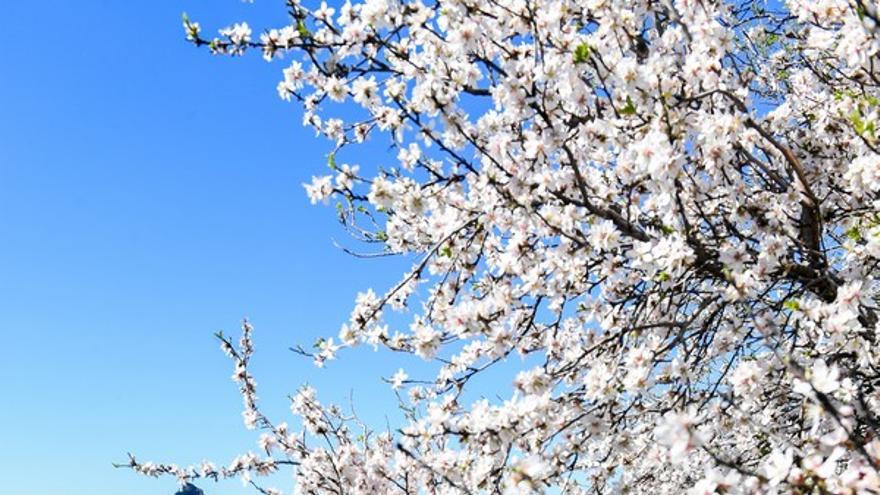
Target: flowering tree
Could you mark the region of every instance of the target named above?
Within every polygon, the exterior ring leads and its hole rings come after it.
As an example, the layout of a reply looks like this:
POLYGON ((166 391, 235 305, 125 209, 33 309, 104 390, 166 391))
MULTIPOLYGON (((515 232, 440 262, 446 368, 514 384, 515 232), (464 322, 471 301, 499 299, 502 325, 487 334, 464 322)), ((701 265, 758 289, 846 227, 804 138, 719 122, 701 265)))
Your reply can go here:
POLYGON ((337 339, 322 340, 314 352, 298 349, 321 365, 343 347, 371 344, 436 362, 436 376, 416 381, 401 371, 388 381, 400 394, 406 421, 392 432, 371 432, 343 409, 320 404, 315 390, 305 386, 291 400, 297 428, 274 422, 260 412, 248 363, 253 351, 251 326, 245 322, 240 342, 218 335, 234 363, 247 427, 261 429, 260 454, 244 454, 228 465, 183 467, 130 460, 129 466, 144 475, 173 475, 184 481, 240 477, 265 495, 282 493, 259 483, 256 476, 290 468, 299 493, 670 493, 880 493, 880 344, 877 339, 880 244, 880 30, 876 5, 866 0, 731 1, 707 0, 377 0, 312 9, 289 0, 290 25, 256 34, 243 22, 204 38, 198 23, 184 17, 187 39, 215 54, 240 55, 258 49, 267 61, 288 56, 278 94, 303 106, 305 123, 329 139, 331 173, 304 186, 313 203, 335 199, 342 224, 381 255, 410 254, 420 258, 387 293, 362 292, 337 339), (506 360, 521 364, 504 399, 467 403, 462 396, 474 377, 506 360), (395 163, 366 175, 364 164, 337 164, 347 148, 385 136, 398 150, 395 163), (388 328, 389 311, 411 316, 409 328, 388 328))

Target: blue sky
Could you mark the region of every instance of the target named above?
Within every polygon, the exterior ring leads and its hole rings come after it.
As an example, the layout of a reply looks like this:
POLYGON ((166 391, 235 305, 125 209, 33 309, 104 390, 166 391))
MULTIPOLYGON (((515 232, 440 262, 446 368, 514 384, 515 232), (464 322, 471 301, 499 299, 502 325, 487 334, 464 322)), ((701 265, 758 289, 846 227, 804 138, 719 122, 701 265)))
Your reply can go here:
MULTIPOLYGON (((400 365, 381 354, 354 351, 322 371, 286 350, 293 343, 312 343, 317 336, 333 334, 347 317, 356 292, 371 286, 381 292, 395 281, 403 263, 399 260, 356 260, 333 247, 332 239, 346 239, 334 219, 334 209, 309 206, 300 183, 325 170, 328 144, 300 125, 301 110, 278 99, 274 89, 284 65, 264 63, 256 53, 241 59, 216 58, 185 43, 179 17, 184 10, 208 31, 245 18, 255 27, 283 24, 285 16, 282 0, 261 0, 251 5, 234 0, 198 1, 68 1, 0 2, 6 48, 0 52, 0 332, 4 350, 0 366, 5 385, 0 410, 0 492, 18 495, 172 494, 176 488, 173 480, 149 480, 110 466, 131 451, 146 459, 188 463, 210 457, 223 463, 255 445, 256 435, 242 428, 240 399, 230 378, 232 369, 211 335, 218 330, 236 332, 239 320, 248 315, 256 327, 257 356, 253 364, 264 405, 277 419, 290 419, 285 396, 304 381, 316 385, 323 400, 342 400, 353 390, 361 414, 378 423, 395 400, 378 376, 390 376, 400 365)), ((254 492, 234 484, 204 486, 208 495, 254 492)))

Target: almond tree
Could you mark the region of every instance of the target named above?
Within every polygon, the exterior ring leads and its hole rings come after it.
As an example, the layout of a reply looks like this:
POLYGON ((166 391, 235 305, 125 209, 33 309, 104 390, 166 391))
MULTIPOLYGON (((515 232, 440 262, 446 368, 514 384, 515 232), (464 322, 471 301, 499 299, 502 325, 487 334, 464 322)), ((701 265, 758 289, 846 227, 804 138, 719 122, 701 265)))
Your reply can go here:
POLYGON ((304 123, 327 137, 331 172, 304 186, 313 203, 337 201, 340 221, 354 236, 375 246, 375 255, 416 255, 419 259, 390 290, 359 294, 348 323, 309 354, 320 366, 342 349, 368 343, 436 362, 436 376, 410 379, 403 369, 388 381, 400 394, 406 421, 393 431, 364 431, 361 421, 337 407, 321 405, 316 391, 305 386, 292 398, 295 428, 262 415, 248 363, 253 351, 251 326, 245 322, 240 342, 218 336, 235 365, 247 427, 260 430, 260 454, 246 453, 229 465, 181 467, 131 460, 129 466, 144 475, 172 475, 183 481, 240 477, 265 495, 282 493, 259 482, 259 476, 288 468, 296 480, 294 493, 645 493, 879 493, 880 346, 876 336, 880 247, 880 161, 877 131, 880 102, 880 32, 877 6, 867 0, 714 1, 710 0, 374 0, 313 8, 288 0, 289 25, 256 33, 242 22, 205 37, 198 23, 183 17, 189 41, 218 55, 241 56, 256 51, 285 65, 278 95, 302 105, 304 123), (523 364, 504 399, 468 402, 461 397, 474 377, 504 361, 523 364), (397 151, 395 162, 367 175, 365 163, 342 164, 365 139, 390 141, 397 151), (387 314, 399 310, 412 324, 398 329, 387 314))

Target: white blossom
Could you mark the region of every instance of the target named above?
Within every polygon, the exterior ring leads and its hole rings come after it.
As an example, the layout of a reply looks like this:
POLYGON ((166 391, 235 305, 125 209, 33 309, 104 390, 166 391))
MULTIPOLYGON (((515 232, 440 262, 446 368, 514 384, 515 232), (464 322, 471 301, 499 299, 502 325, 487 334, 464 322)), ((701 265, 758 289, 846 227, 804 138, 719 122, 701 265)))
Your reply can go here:
POLYGON ((321 404, 317 391, 305 385, 292 397, 293 427, 277 427, 260 409, 249 361, 253 350, 248 325, 239 346, 220 336, 242 398, 244 424, 263 433, 257 443, 269 458, 245 453, 226 466, 193 468, 131 460, 131 468, 150 476, 237 478, 257 482, 261 475, 293 465, 297 493, 479 493, 587 493, 694 494, 873 493, 880 484, 878 340, 880 269, 880 18, 874 2, 834 0, 777 2, 606 0, 465 1, 361 0, 311 6, 289 1, 290 21, 253 39, 246 23, 221 30, 218 39, 204 39, 200 25, 184 17, 185 36, 216 54, 238 55, 257 48, 267 61, 287 57, 276 89, 282 98, 302 105, 302 122, 328 141, 331 175, 317 176, 304 187, 311 203, 335 201, 337 217, 353 239, 346 249, 367 257, 398 255, 407 265, 396 283, 359 292, 349 317, 328 315, 339 336, 296 351, 322 366, 346 366, 341 349, 364 344, 392 360, 414 356, 424 360, 386 379, 400 402, 399 424, 369 425, 356 416, 357 408, 321 404))

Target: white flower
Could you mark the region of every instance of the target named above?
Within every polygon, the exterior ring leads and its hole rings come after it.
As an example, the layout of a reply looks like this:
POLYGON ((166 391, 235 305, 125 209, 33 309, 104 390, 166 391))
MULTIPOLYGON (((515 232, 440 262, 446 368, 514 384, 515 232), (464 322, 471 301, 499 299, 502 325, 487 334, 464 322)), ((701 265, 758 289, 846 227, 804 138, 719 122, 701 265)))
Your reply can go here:
POLYGON ((339 168, 339 172, 336 177, 336 183, 339 188, 346 189, 352 189, 354 186, 354 181, 357 176, 360 167, 357 165, 352 166, 347 164, 342 164, 339 168))
POLYGON ((768 479, 771 486, 776 486, 787 478, 793 463, 792 449, 789 448, 784 451, 777 449, 773 450, 767 457, 763 465, 763 470, 768 479))
POLYGON ((292 90, 295 90, 301 88, 303 83, 303 79, 305 76, 305 72, 300 62, 294 61, 283 71, 285 85, 292 90))
POLYGON ((670 460, 675 463, 684 462, 686 454, 701 444, 701 436, 696 429, 698 419, 693 410, 682 413, 671 411, 664 414, 662 422, 654 429, 654 434, 658 441, 669 449, 670 460))
POLYGON ((369 201, 377 207, 385 209, 390 209, 394 203, 395 197, 395 193, 393 189, 393 184, 383 177, 378 177, 373 180, 368 197, 369 201))
POLYGON ((811 376, 811 380, 814 388, 820 393, 829 394, 838 389, 840 385, 838 380, 839 376, 839 369, 835 366, 829 368, 823 359, 819 359, 813 364, 811 376))
POLYGON ((343 80, 338 78, 335 75, 327 78, 324 89, 329 97, 336 102, 343 102, 348 94, 348 89, 343 80))
POLYGON ((361 12, 364 22, 371 26, 378 28, 384 27, 386 24, 386 17, 389 7, 387 0, 367 0, 362 4, 361 12))
POLYGON ((592 400, 597 400, 606 397, 613 388, 613 374, 609 368, 603 363, 596 363, 585 376, 584 381, 586 388, 586 396, 592 400))
POLYGON ((265 451, 267 454, 271 454, 271 451, 278 445, 277 439, 274 434, 264 433, 260 435, 258 443, 261 450, 265 451))
POLYGON ((432 359, 440 345, 440 334, 432 327, 417 321, 412 327, 415 344, 415 354, 424 359, 432 359))
POLYGON ((231 42, 236 45, 244 45, 251 41, 252 30, 246 22, 237 23, 230 27, 224 28, 218 32, 223 36, 228 37, 231 42))
POLYGON ((511 473, 512 489, 517 493, 533 493, 542 486, 542 480, 552 472, 552 468, 542 456, 533 454, 518 461, 514 466, 511 473))
POLYGON ((793 390, 802 395, 812 396, 813 390, 823 394, 829 394, 835 391, 840 387, 839 376, 839 369, 835 366, 829 367, 823 359, 818 359, 813 364, 811 370, 807 373, 808 382, 797 379, 793 381, 793 390))
POLYGON ((590 240, 591 244, 594 248, 607 250, 617 247, 620 238, 620 234, 613 222, 609 220, 603 220, 594 225, 590 229, 590 240))
POLYGON ((353 99, 362 106, 369 107, 375 106, 379 101, 379 95, 378 86, 374 77, 368 78, 358 78, 352 85, 353 99))
POLYGON ((737 396, 744 397, 750 396, 755 389, 759 386, 763 373, 761 369, 754 360, 743 360, 731 374, 729 380, 737 396))
POLYGON ((321 201, 326 203, 333 191, 332 183, 333 177, 328 175, 329 176, 313 177, 311 184, 303 184, 306 190, 308 196, 311 203, 315 204, 321 201))
POLYGON ((332 24, 332 17, 335 13, 335 9, 328 6, 326 2, 322 1, 319 8, 313 14, 315 18, 332 24))
POLYGON ((515 381, 516 387, 527 394, 539 394, 544 392, 550 385, 550 378, 542 367, 538 367, 527 371, 523 371, 518 374, 515 381))
POLYGON ((408 378, 407 373, 403 369, 399 369, 391 378, 391 385, 394 390, 399 390, 408 378))
POLYGON ((199 22, 193 22, 189 20, 185 15, 183 23, 186 34, 188 40, 192 41, 198 39, 201 29, 199 22))

